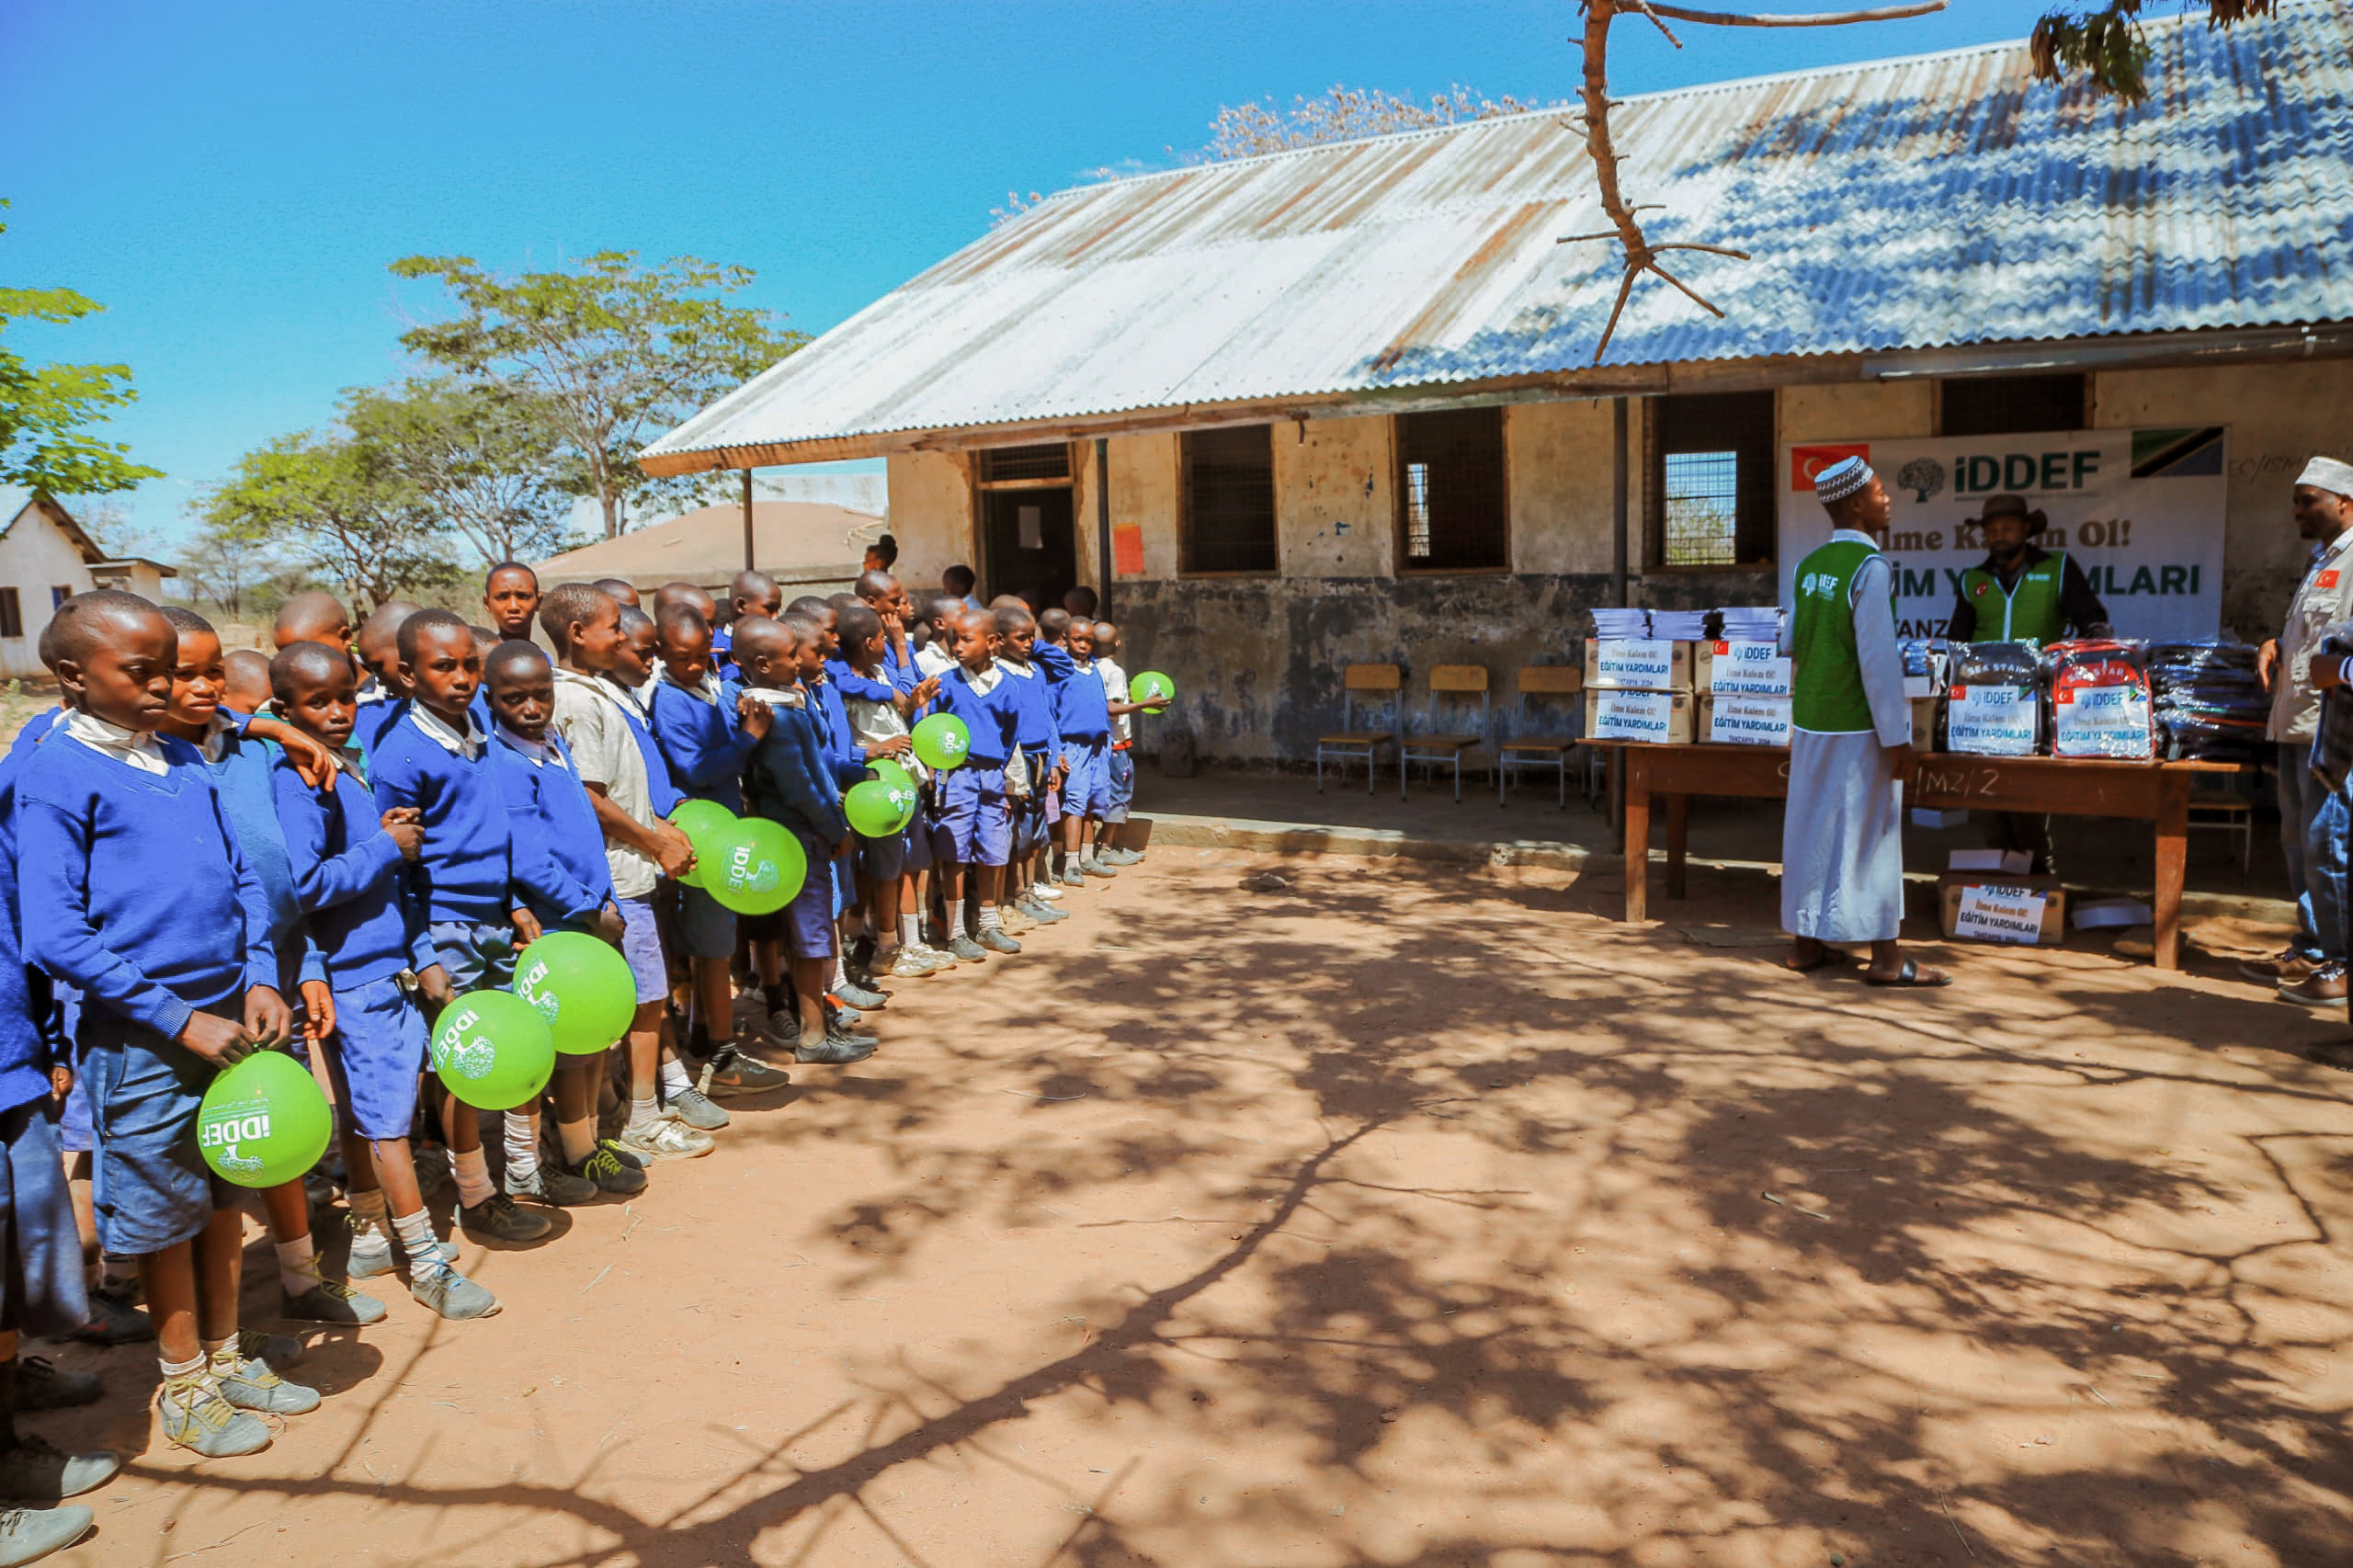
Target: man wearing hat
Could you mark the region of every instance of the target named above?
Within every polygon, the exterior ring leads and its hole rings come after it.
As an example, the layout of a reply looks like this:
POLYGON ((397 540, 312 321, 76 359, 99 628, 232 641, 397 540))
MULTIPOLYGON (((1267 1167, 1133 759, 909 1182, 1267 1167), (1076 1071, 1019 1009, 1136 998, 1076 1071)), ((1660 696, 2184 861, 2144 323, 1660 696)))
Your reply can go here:
POLYGON ((2346 960, 2347 832, 2353 824, 2353 806, 2316 778, 2308 766, 2322 699, 2313 659, 2327 634, 2353 618, 2353 464, 2315 456, 2301 474, 2293 492, 2293 511, 2302 538, 2313 541, 2310 564, 2290 607, 2281 635, 2260 650, 2259 667, 2273 697, 2268 735, 2277 745, 2282 840, 2291 890, 2298 900, 2298 931, 2291 944, 2279 955, 2241 966, 2249 978, 2274 983, 2284 998, 2317 1007, 2343 1006, 2347 996, 2346 960))
POLYGON ((1868 984, 1911 987, 1947 985, 1950 977, 1903 957, 1898 939, 1904 909, 1901 790, 1913 763, 1910 715, 1896 631, 1891 569, 1877 542, 1891 522, 1890 500, 1873 471, 1858 456, 1820 472, 1814 489, 1836 526, 1829 542, 1811 552, 1796 569, 1792 647, 1794 683, 1789 802, 1785 816, 1782 918, 1795 943, 1788 967, 1805 973, 1837 960, 1828 944, 1870 944, 1868 984))
POLYGON ((2023 495, 2006 494, 1989 496, 1976 523, 1989 553, 1985 562, 1964 572, 1947 634, 1952 642, 2032 642, 2041 645, 2062 640, 2072 627, 2079 636, 2104 637, 2112 634, 2107 612, 2078 564, 2063 551, 2049 552, 2029 541, 2048 526, 2045 513, 2029 509, 2023 495))

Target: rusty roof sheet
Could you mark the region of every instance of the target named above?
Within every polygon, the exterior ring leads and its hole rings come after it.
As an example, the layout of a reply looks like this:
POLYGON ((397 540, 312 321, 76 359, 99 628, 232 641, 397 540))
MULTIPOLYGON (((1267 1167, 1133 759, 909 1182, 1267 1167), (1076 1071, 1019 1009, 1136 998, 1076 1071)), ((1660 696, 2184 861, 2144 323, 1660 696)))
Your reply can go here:
MULTIPOLYGON (((2152 97, 2134 108, 2032 83, 2022 43, 1633 97, 1612 117, 1631 200, 1665 205, 1646 224, 1654 243, 1689 239, 1746 249, 1751 261, 1680 252, 1668 264, 1730 313, 1719 322, 1654 278, 1639 285, 1603 364, 1633 366, 2331 321, 2353 317, 2353 278, 2333 264, 2353 233, 2353 17, 2344 0, 2290 0, 2277 16, 2222 34, 2190 22, 2153 24, 2152 97)), ((1581 140, 1548 111, 1118 180, 1062 192, 992 230, 656 442, 648 458, 1240 401, 1386 392, 1574 371, 1589 366, 1620 278, 1615 243, 1555 244, 1605 227, 1581 140)))

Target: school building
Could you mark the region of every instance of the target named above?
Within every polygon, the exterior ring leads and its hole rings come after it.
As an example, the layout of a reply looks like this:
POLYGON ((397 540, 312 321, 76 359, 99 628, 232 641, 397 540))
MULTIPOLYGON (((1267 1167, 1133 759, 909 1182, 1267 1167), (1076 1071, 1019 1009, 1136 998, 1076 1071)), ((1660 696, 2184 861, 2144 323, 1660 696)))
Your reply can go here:
POLYGON ((2309 455, 2353 456, 2353 14, 2335 0, 2294 0, 2222 34, 2192 21, 2151 23, 2150 97, 2136 107, 2033 84, 2023 42, 1630 97, 1612 115, 1629 199, 1644 203, 1650 240, 1733 246, 1750 259, 1675 251, 1665 261, 1724 316, 1646 277, 1597 363, 1620 272, 1614 241, 1561 242, 1606 229, 1584 142, 1555 110, 1153 174, 1071 189, 1022 210, 660 440, 643 457, 660 473, 884 456, 902 576, 926 588, 951 562, 977 567, 983 595, 1097 584, 1129 639, 1128 667, 1170 670, 1203 756, 1296 762, 1339 720, 1341 668, 1353 661, 1485 665, 1506 710, 1518 665, 1574 662, 1594 606, 1769 605, 1820 521, 1808 465, 1867 446, 1897 501, 1895 555, 1918 595, 1905 615, 1924 633, 1985 493, 2020 489, 2099 572, 2121 629, 2268 636, 2304 564, 2288 493, 2309 455))
POLYGON ((48 678, 37 646, 56 606, 74 595, 97 588, 121 589, 162 603, 164 580, 178 575, 176 567, 142 557, 112 558, 88 536, 64 506, 46 494, 16 487, 0 487, 0 679, 48 678))

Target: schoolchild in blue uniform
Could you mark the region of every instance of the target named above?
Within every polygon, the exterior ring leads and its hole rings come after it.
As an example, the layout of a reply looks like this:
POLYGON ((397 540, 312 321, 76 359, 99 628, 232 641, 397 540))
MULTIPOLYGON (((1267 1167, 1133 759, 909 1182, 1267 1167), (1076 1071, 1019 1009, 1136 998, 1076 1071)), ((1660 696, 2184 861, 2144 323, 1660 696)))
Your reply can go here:
POLYGON ((955 665, 941 676, 937 708, 964 722, 971 747, 962 764, 945 775, 934 849, 949 925, 947 949, 961 960, 978 961, 992 952, 1018 953, 1021 946, 1003 930, 999 902, 1011 849, 1009 806, 1004 771, 1015 747, 1019 711, 1006 676, 994 665, 997 621, 990 611, 973 609, 954 622, 955 665), (977 883, 979 933, 966 935, 963 894, 968 869, 977 883))
POLYGON ((1016 733, 1020 755, 1006 771, 1015 824, 1006 894, 1020 913, 1040 923, 1059 922, 1069 915, 1037 892, 1044 881, 1062 777, 1055 718, 1057 679, 1037 662, 1037 623, 1025 608, 996 610, 997 631, 996 667, 1004 673, 1020 711, 1016 733))
POLYGON ((1063 878, 1065 886, 1082 886, 1086 876, 1113 877, 1115 869, 1096 859, 1096 841, 1086 834, 1088 821, 1099 824, 1113 801, 1109 765, 1110 714, 1102 678, 1091 662, 1093 623, 1077 621, 1069 629, 1068 647, 1074 669, 1058 689, 1057 722, 1064 776, 1062 798, 1064 863, 1063 878))

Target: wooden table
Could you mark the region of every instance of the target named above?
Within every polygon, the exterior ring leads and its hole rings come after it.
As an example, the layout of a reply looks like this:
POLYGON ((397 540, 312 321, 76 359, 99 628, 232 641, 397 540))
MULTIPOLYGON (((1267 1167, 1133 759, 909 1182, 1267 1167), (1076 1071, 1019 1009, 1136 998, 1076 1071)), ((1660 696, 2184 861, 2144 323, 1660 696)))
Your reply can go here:
MULTIPOLYGON (((2188 811, 2192 782, 2201 775, 2235 774, 2239 764, 2203 761, 2150 762, 1922 754, 1904 796, 1905 808, 2003 811, 2145 820, 2155 824, 2154 962, 2162 970, 2178 969, 2180 909, 2186 872, 2188 811)), ((1705 744, 1663 744, 1604 742, 1615 754, 1625 782, 1626 921, 1646 920, 1652 797, 1665 796, 1667 838, 1667 892, 1670 898, 1685 897, 1688 800, 1691 795, 1786 799, 1790 756, 1786 748, 1705 744)))

